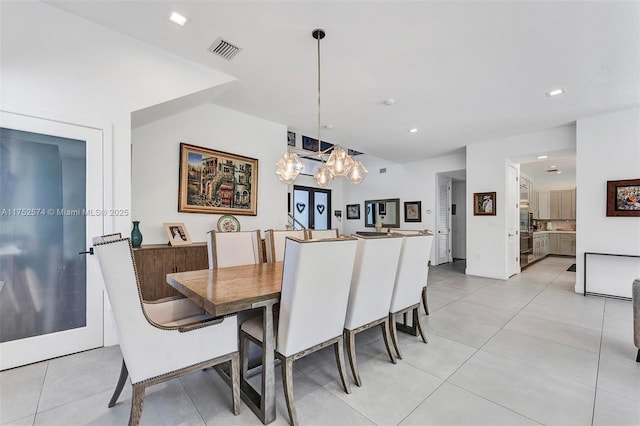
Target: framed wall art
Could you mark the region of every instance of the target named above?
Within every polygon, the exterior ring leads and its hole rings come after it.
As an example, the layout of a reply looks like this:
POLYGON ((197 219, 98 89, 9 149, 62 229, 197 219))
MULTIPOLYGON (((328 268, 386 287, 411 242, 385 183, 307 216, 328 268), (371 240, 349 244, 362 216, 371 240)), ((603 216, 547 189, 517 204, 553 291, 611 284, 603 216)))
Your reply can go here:
POLYGON ((496 215, 496 192, 482 192, 480 193, 474 193, 474 215, 496 215))
POLYGON ((607 209, 606 216, 621 217, 640 217, 640 179, 625 180, 607 181, 607 209))
MULTIPOLYGON (((318 150, 318 140, 307 136, 302 135, 302 148, 305 150, 317 152, 318 150)), ((322 141, 321 144, 321 151, 325 151, 334 146, 334 145, 328 142, 322 141)))
POLYGON ((164 229, 168 237, 170 245, 174 246, 181 245, 188 245, 192 244, 191 240, 188 234, 184 223, 163 223, 164 229))
POLYGON ((180 150, 179 195, 178 212, 244 215, 257 215, 258 167, 258 160, 252 158, 181 143, 180 150))
POLYGON ((404 210, 405 222, 421 222, 421 201, 413 201, 409 202, 404 202, 404 210))
POLYGON ((360 219, 360 204, 350 204, 346 206, 347 214, 347 219, 360 219))

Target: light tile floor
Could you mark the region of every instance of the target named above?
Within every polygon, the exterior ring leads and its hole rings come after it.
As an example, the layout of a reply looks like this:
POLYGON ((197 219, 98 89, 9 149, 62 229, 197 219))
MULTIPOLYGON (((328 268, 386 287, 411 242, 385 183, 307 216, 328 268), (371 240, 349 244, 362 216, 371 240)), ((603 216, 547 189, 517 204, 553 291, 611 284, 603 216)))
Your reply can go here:
MULTIPOLYGON (((631 302, 574 294, 575 273, 565 271, 574 262, 572 258, 550 257, 506 281, 495 280, 463 275, 464 263, 460 262, 431 268, 429 278, 430 316, 421 315, 430 341, 425 346, 419 338, 400 333, 400 343, 404 358, 394 365, 388 361, 379 329, 374 329, 357 336, 357 353, 363 387, 352 386, 352 395, 341 391, 332 350, 323 350, 295 363, 294 389, 300 422, 309 425, 640 425, 640 363, 635 362, 636 351, 633 345, 631 302)), ((15 425, 124 425, 129 417, 131 388, 127 385, 115 408, 108 409, 107 404, 117 380, 121 359, 118 347, 108 347, 85 352, 0 373, 0 423, 15 425)), ((243 403, 240 416, 233 416, 230 407, 230 390, 214 371, 206 370, 150 388, 145 399, 141 425, 257 425, 262 424, 243 403)), ((282 387, 278 380, 276 426, 288 423, 282 387)))

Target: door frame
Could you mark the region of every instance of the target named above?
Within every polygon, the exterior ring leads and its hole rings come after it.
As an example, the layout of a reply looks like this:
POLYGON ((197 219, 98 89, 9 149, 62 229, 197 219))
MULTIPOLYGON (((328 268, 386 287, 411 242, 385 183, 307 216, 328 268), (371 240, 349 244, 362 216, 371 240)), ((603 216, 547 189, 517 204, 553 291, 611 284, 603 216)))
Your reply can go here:
MULTIPOLYGON (((103 212, 113 211, 113 129, 111 124, 94 120, 80 119, 61 114, 45 112, 27 107, 18 107, 0 103, 0 114, 14 115, 13 119, 31 121, 23 128, 16 126, 16 130, 20 130, 52 134, 51 130, 43 130, 44 125, 58 127, 69 126, 85 128, 99 132, 95 139, 100 141, 102 146, 99 154, 102 165, 101 187, 102 191, 101 202, 103 212)), ((90 345, 94 348, 105 346, 105 337, 109 335, 110 345, 118 342, 113 338, 116 334, 112 319, 110 305, 106 296, 103 282, 100 273, 97 258, 87 257, 87 285, 98 286, 93 290, 99 292, 99 314, 95 315, 102 322, 98 326, 100 336, 95 336, 90 345), (95 282, 90 281, 91 276, 95 277, 95 282)), ((101 232, 104 234, 113 232, 115 216, 102 215, 101 232)), ((3 368, 11 368, 41 360, 29 355, 30 349, 27 354, 21 354, 20 359, 21 364, 4 366, 3 368)), ((72 347, 68 353, 61 353, 53 356, 62 356, 79 351, 90 349, 72 347)), ((42 344, 33 342, 36 337, 21 339, 26 341, 29 346, 36 347, 42 344)), ((51 336, 58 335, 65 339, 67 334, 74 330, 66 330, 50 334, 51 336)), ((92 235, 86 235, 85 247, 88 249, 92 244, 92 235)), ((68 137, 63 134, 58 136, 68 137)))
POLYGON ((436 213, 435 232, 436 236, 435 249, 435 265, 453 262, 451 243, 452 245, 451 234, 451 223, 452 183, 452 178, 441 173, 436 174, 436 213), (439 232, 439 212, 443 202, 446 207, 448 216, 447 219, 447 262, 440 262, 438 253, 440 252, 440 239, 438 238, 439 232), (446 183, 447 187, 447 199, 443 201, 440 197, 440 187, 442 183, 446 183))

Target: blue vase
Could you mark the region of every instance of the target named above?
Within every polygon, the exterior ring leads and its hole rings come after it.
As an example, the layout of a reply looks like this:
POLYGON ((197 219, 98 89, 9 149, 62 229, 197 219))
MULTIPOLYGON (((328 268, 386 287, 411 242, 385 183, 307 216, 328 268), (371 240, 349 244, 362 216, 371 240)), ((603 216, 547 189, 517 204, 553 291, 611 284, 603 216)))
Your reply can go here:
POLYGON ((140 221, 133 221, 133 228, 131 232, 131 243, 133 247, 140 247, 143 239, 143 237, 140 231, 139 226, 140 221))

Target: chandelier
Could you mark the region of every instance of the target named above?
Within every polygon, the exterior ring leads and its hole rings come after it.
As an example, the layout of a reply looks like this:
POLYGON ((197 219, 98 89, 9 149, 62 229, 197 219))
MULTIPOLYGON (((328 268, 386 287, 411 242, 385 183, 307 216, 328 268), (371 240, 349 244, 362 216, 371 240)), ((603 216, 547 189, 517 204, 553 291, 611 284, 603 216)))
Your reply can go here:
POLYGON ((277 169, 276 174, 281 183, 288 184, 292 184, 298 176, 304 169, 304 164, 301 162, 300 157, 316 157, 322 164, 314 175, 314 179, 317 185, 321 187, 327 187, 332 181, 334 177, 341 176, 345 177, 353 184, 359 184, 366 176, 368 172, 362 162, 351 157, 346 150, 337 145, 331 146, 325 150, 321 150, 321 136, 320 132, 321 126, 320 114, 321 110, 320 61, 320 40, 325 37, 325 31, 322 29, 314 29, 312 35, 317 41, 318 71, 317 69, 318 83, 318 107, 317 122, 318 136, 317 140, 318 148, 318 152, 311 154, 303 154, 299 155, 289 149, 276 164, 277 169))

